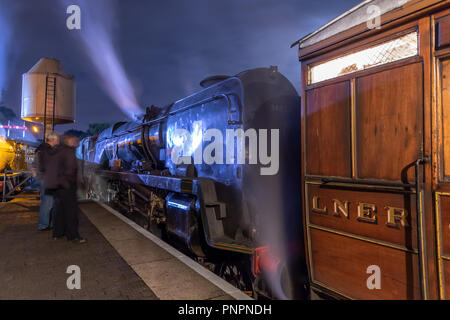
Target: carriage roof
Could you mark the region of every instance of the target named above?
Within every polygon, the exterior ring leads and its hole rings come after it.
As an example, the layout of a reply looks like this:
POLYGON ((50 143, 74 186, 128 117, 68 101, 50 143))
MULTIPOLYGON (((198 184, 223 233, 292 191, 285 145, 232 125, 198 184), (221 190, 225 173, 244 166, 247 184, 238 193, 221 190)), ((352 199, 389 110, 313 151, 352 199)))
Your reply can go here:
MULTIPOLYGON (((396 18, 404 16, 411 13, 439 3, 445 2, 448 0, 365 0, 359 4, 323 26, 317 30, 309 34, 292 44, 292 47, 299 44, 299 49, 307 48, 328 39, 338 36, 351 29, 364 24, 372 18, 373 12, 371 6, 376 6, 381 16, 390 13, 397 13, 396 18)), ((390 22, 385 18, 382 23, 390 22)))

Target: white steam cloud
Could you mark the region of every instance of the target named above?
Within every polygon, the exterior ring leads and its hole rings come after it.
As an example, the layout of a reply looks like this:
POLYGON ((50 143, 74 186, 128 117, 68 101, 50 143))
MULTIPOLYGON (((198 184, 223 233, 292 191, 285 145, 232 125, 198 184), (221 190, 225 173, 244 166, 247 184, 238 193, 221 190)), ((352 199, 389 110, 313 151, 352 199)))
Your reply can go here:
POLYGON ((143 113, 139 106, 135 93, 127 74, 119 57, 117 50, 114 46, 114 25, 117 20, 115 13, 116 9, 115 1, 98 0, 92 1, 85 0, 73 1, 61 0, 66 9, 70 5, 75 4, 79 6, 81 10, 81 30, 75 30, 69 31, 76 33, 83 45, 86 53, 92 63, 104 89, 112 99, 128 117, 133 118, 143 113))

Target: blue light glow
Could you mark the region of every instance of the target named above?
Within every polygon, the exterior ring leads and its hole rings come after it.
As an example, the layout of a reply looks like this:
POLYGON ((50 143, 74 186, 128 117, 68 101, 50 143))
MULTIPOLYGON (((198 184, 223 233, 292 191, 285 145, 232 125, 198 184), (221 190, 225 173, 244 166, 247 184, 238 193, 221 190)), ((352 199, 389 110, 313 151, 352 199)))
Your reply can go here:
POLYGON ((11 37, 11 32, 10 23, 5 15, 4 10, 0 10, 0 28, 1 32, 0 39, 0 101, 2 101, 2 91, 6 89, 7 66, 8 54, 10 45, 11 37))
POLYGON ((178 208, 184 210, 188 210, 189 208, 189 206, 174 202, 170 201, 168 201, 167 204, 168 206, 178 208))

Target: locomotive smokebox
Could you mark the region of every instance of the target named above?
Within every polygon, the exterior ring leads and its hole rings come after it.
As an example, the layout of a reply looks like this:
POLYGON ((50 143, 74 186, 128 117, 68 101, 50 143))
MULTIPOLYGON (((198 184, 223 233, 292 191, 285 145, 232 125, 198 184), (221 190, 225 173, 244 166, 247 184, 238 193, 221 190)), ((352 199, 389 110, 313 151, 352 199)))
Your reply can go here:
POLYGON ((59 60, 47 58, 41 58, 27 73, 23 74, 22 85, 22 103, 21 116, 23 120, 40 123, 45 123, 46 131, 53 130, 54 124, 65 124, 74 122, 75 108, 75 86, 74 77, 66 73, 59 60))

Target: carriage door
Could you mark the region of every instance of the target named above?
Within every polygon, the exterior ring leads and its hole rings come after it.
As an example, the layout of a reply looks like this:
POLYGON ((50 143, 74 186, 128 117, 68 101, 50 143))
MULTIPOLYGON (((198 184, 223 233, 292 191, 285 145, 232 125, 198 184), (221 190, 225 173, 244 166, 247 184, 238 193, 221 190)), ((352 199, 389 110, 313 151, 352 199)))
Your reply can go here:
POLYGON ((437 234, 437 260, 439 275, 439 279, 440 295, 441 299, 449 299, 450 297, 450 198, 450 57, 438 62, 439 67, 438 96, 440 97, 438 105, 438 114, 441 114, 440 120, 440 151, 438 156, 439 162, 439 171, 438 176, 439 182, 435 197, 436 228, 437 234))
POLYGON ((319 289, 324 288, 340 295, 355 299, 427 299, 427 274, 423 239, 424 195, 424 162, 428 161, 424 153, 424 92, 423 59, 417 55, 402 61, 381 66, 320 86, 310 86, 306 93, 306 172, 305 183, 309 261, 311 282, 319 289), (380 288, 369 287, 367 278, 374 272, 381 274, 380 288))
MULTIPOLYGON (((379 234, 384 235, 382 240, 391 239, 396 246, 396 256, 400 259, 397 265, 383 272, 393 273, 387 276, 396 276, 390 280, 391 289, 398 294, 395 299, 428 299, 428 280, 426 246, 424 200, 425 192, 424 165, 430 161, 424 153, 424 129, 423 62, 412 62, 412 63, 356 79, 356 121, 355 126, 356 136, 356 174, 358 179, 370 181, 387 191, 377 205, 379 224, 379 234), (401 270, 402 273, 395 273, 394 269, 401 270), (402 281, 403 285, 396 281, 402 281), (399 189, 395 190, 397 184, 399 189)), ((390 250, 385 250, 386 259, 390 259, 390 250)), ((394 298, 388 294, 387 298, 394 298)), ((377 199, 374 193, 372 198, 377 199)))

